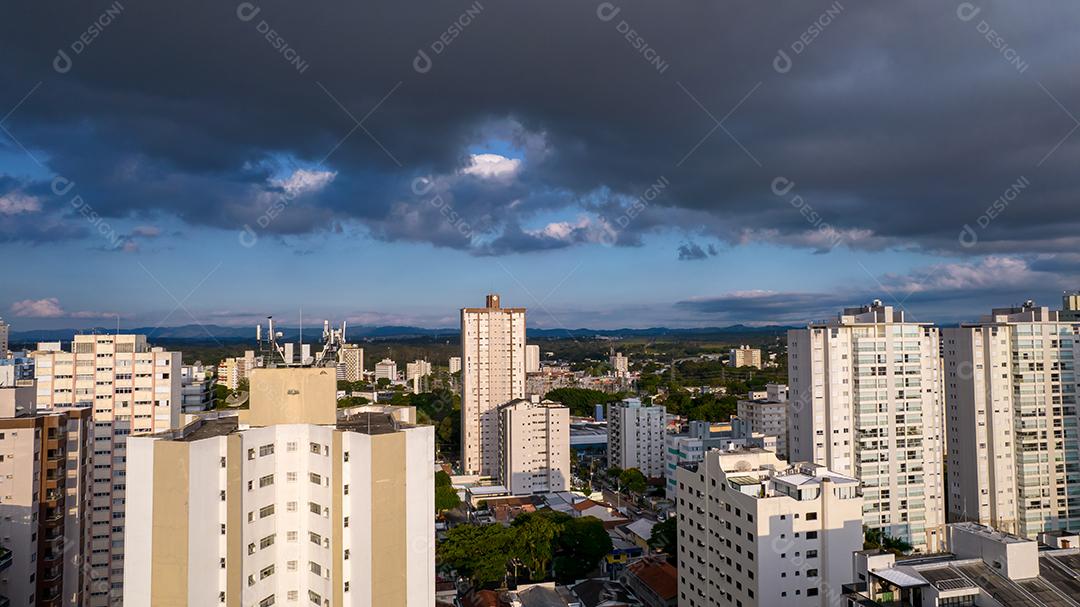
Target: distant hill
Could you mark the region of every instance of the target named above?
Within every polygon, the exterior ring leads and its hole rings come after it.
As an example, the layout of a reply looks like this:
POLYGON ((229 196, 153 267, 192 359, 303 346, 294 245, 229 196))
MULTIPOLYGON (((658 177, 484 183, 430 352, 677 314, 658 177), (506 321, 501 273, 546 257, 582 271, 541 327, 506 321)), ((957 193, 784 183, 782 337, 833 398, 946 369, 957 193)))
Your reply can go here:
MULTIPOLYGON (((659 327, 636 329, 627 328, 617 329, 527 329, 528 337, 552 339, 602 337, 609 338, 656 337, 684 337, 688 338, 721 335, 754 334, 782 334, 791 327, 775 325, 755 327, 738 324, 724 327, 676 328, 659 327)), ((185 341, 202 341, 212 339, 224 342, 245 341, 255 342, 255 332, 253 327, 240 327, 192 324, 172 327, 149 327, 122 329, 122 333, 147 335, 150 340, 185 341)), ((391 339, 448 336, 458 336, 459 328, 439 328, 435 329, 406 326, 349 326, 347 338, 351 341, 359 341, 369 339, 391 339)), ((10 334, 13 343, 29 343, 43 341, 71 341, 75 334, 114 333, 116 328, 101 327, 96 329, 66 329, 15 331, 10 334)), ((299 327, 276 327, 282 332, 284 341, 296 341, 300 334, 299 327)), ((304 330, 305 341, 316 342, 320 339, 321 327, 312 327, 304 330)))

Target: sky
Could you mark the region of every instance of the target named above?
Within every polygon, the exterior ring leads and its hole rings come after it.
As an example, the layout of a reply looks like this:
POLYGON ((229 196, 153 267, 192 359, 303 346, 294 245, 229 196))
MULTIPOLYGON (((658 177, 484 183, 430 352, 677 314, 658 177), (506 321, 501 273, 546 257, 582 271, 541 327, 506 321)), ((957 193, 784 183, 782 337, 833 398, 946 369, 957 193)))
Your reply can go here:
POLYGON ((529 326, 548 328, 678 327, 805 323, 878 298, 917 320, 954 323, 1030 299, 1057 308, 1063 290, 1080 288, 1080 77, 1080 3, 1064 0, 1035 3, 923 1, 866 5, 840 1, 690 2, 556 0, 540 3, 450 0, 420 5, 389 0, 258 3, 196 0, 175 5, 90 1, 63 5, 19 0, 0 24, 0 254, 9 261, 0 283, 0 315, 17 330, 96 326, 247 325, 271 314, 288 322, 327 319, 370 325, 455 326, 460 307, 481 305, 488 291, 529 310, 529 326))

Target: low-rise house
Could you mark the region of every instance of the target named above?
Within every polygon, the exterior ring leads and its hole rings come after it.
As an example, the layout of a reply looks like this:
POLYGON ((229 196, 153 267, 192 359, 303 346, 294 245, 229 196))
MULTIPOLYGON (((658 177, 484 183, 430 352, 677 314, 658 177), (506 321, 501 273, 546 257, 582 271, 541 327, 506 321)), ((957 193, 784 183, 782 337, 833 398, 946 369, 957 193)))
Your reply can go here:
POLYGON ((655 558, 644 558, 628 565, 622 577, 623 582, 642 602, 647 607, 676 607, 678 600, 678 574, 676 568, 664 560, 655 558))

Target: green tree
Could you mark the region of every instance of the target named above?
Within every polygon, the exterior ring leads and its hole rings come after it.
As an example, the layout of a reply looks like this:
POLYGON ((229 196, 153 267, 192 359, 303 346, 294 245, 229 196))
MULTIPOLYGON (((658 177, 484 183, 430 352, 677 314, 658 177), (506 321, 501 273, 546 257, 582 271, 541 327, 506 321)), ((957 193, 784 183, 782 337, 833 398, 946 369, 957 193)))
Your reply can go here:
POLYGON ((675 516, 671 516, 666 520, 656 524, 653 528, 648 543, 651 549, 663 552, 669 556, 671 560, 677 558, 678 549, 677 520, 675 516))
POLYGON ((891 536, 879 529, 864 528, 864 549, 871 549, 878 548, 895 554, 899 556, 905 554, 909 553, 913 550, 913 546, 903 539, 891 536))
POLYGON ((461 525, 451 528, 446 534, 445 539, 437 545, 437 555, 441 563, 456 570, 460 574, 470 579, 475 585, 482 586, 496 584, 504 579, 510 558, 509 547, 513 531, 499 524, 480 525, 461 525))
POLYGON ((549 566, 554 556, 554 539, 563 531, 563 527, 552 518, 534 513, 525 513, 517 517, 512 524, 513 537, 510 544, 510 552, 512 557, 521 562, 529 572, 531 581, 543 581, 548 575, 549 566))
POLYGON ((613 544, 601 521, 594 517, 572 518, 562 513, 551 513, 560 514, 566 518, 555 544, 555 556, 553 563, 556 580, 562 583, 569 583, 582 578, 591 573, 597 566, 601 559, 612 551, 613 544))
POLYGON ((387 378, 384 377, 377 380, 376 385, 380 389, 385 389, 391 385, 391 381, 387 378))
POLYGON ((435 505, 436 513, 439 513, 456 508, 460 505, 461 501, 456 490, 451 486, 442 486, 435 489, 435 505))
POLYGON ((639 469, 635 468, 631 468, 622 471, 619 475, 619 480, 623 489, 638 494, 644 493, 648 487, 647 479, 639 469))

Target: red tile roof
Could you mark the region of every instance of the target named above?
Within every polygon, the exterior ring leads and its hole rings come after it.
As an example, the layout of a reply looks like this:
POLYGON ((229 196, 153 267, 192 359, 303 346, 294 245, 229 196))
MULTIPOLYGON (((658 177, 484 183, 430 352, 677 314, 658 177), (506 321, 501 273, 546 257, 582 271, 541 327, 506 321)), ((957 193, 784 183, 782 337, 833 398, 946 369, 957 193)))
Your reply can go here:
POLYGON ((663 600, 673 599, 677 594, 677 582, 678 578, 676 568, 665 561, 660 561, 653 559, 644 559, 629 565, 628 570, 646 586, 650 588, 663 600))

